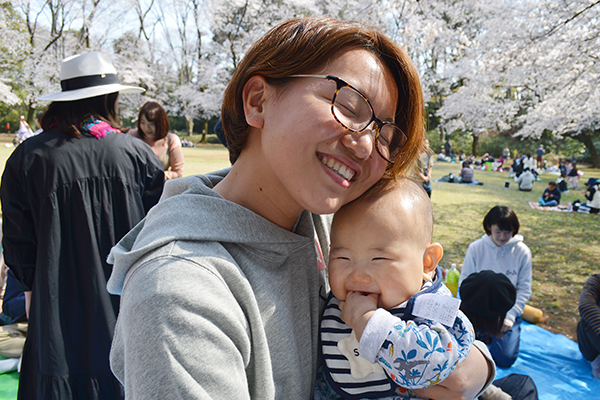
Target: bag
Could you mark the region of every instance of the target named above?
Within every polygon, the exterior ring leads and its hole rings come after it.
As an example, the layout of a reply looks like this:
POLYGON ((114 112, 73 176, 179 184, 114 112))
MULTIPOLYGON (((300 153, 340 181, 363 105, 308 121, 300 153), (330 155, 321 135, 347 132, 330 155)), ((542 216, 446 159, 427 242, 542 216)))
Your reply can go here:
POLYGON ((17 358, 21 356, 25 342, 28 325, 27 323, 17 323, 9 325, 0 326, 0 356, 6 358, 17 358))
POLYGON ((567 182, 565 180, 561 180, 558 184, 559 189, 562 193, 563 192, 567 191, 567 182))
POLYGON ((537 388, 532 378, 527 375, 515 374, 510 374, 503 378, 497 380, 493 382, 494 385, 500 388, 505 392, 510 394, 513 400, 538 400, 538 395, 537 388))

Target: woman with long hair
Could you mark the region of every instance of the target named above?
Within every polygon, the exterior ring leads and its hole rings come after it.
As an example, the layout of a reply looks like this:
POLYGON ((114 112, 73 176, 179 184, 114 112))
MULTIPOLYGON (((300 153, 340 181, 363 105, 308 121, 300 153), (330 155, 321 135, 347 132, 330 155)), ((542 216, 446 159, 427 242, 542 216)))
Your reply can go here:
POLYGON ((158 102, 146 102, 140 110, 137 122, 137 129, 131 129, 127 133, 142 140, 149 145, 160 160, 163 166, 165 173, 165 180, 182 177, 184 169, 184 160, 180 138, 175 133, 169 133, 169 123, 167 115, 163 107, 158 102))
POLYGON ((41 120, 43 133, 30 138, 18 146, 7 161, 0 189, 3 218, 3 237, 4 259, 25 291, 29 325, 23 354, 18 393, 18 399, 96 399, 111 400, 123 398, 123 389, 110 370, 108 358, 119 307, 119 298, 108 293, 105 286, 113 268, 106 261, 111 247, 143 218, 160 197, 164 182, 163 168, 148 146, 121 132, 117 114, 117 99, 120 92, 140 93, 144 89, 120 85, 114 67, 102 53, 91 52, 65 59, 61 66, 61 92, 41 97, 40 100, 51 101, 41 120))

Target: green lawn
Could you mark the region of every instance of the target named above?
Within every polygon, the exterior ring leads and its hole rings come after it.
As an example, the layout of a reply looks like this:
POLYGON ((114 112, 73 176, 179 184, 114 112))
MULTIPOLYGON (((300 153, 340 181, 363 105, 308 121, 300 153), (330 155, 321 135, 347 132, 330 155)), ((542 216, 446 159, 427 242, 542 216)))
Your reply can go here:
MULTIPOLYGON (((547 319, 540 325, 549 330, 576 339, 576 324, 578 320, 577 303, 581 287, 590 274, 599 272, 598 263, 600 256, 600 217, 596 215, 542 211, 531 209, 527 201, 537 202, 548 182, 556 179, 557 175, 541 174, 542 181, 535 182, 532 192, 520 192, 512 179, 508 179, 508 172, 475 171, 475 179, 484 182, 483 186, 432 182, 432 200, 435 222, 434 239, 444 246, 445 254, 440 265, 446 267, 455 262, 460 268, 469 244, 484 234, 482 220, 489 209, 496 205, 508 205, 517 213, 525 243, 531 248, 533 260, 533 293, 530 304, 543 310, 547 319), (512 181, 509 189, 503 188, 506 180, 512 181)), ((451 172, 457 175, 460 165, 438 162, 433 167, 433 180, 451 172)), ((573 191, 562 194, 561 205, 584 197, 580 191, 573 191)), ((581 186, 590 177, 600 177, 600 171, 582 168, 585 174, 580 182, 581 186)))

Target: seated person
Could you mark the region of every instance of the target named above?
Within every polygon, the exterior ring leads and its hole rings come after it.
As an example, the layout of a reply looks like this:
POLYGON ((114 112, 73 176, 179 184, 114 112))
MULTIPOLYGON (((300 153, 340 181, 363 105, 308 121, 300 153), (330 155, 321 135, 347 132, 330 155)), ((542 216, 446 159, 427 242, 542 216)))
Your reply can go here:
POLYGON ((334 214, 331 235, 331 246, 328 269, 331 292, 321 325, 321 336, 325 378, 337 394, 345 398, 377 398, 390 396, 413 397, 412 389, 425 388, 442 382, 469 353, 474 335, 471 324, 457 308, 445 317, 434 312, 425 315, 418 312, 421 305, 430 300, 438 310, 446 303, 450 308, 459 306, 441 280, 440 270, 437 265, 443 254, 442 245, 432 242, 433 225, 432 206, 426 194, 418 184, 408 179, 381 181, 358 199, 344 206, 334 214), (426 344, 420 339, 426 336, 433 338, 426 344))
POLYGON ((543 193, 542 197, 540 197, 539 202, 539 206, 557 206, 560 202, 561 192, 557 186, 556 182, 552 181, 548 183, 548 186, 543 193))
POLYGON ((442 148, 437 158, 437 161, 443 161, 445 162, 449 160, 450 159, 446 156, 444 148, 443 150, 442 148))
POLYGON ((514 161, 511 167, 514 174, 514 176, 518 178, 523 172, 524 168, 522 161, 520 157, 517 157, 514 161))
POLYGON ((577 326, 577 339, 580 350, 584 358, 592 362, 592 372, 594 377, 600 379, 600 274, 594 274, 587 279, 584 285, 580 295, 578 308, 581 318, 577 326))
POLYGON ((587 186, 587 190, 582 192, 587 200, 586 204, 581 204, 581 200, 576 200, 573 204, 573 209, 579 212, 593 214, 598 214, 600 211, 600 189, 599 184, 596 178, 589 178, 585 185, 587 186))
POLYGON ((496 171, 502 171, 505 159, 501 156, 500 158, 496 160, 493 164, 493 170, 496 171))
MULTIPOLYGON (((461 303, 460 308, 472 323, 478 339, 489 343, 491 335, 500 339, 504 334, 502 330, 506 313, 514 306, 516 299, 516 289, 510 280, 503 273, 496 273, 490 270, 485 270, 470 275, 461 283, 460 292, 461 303)), ((482 396, 483 399, 510 399, 509 395, 493 385, 491 385, 482 396)))
POLYGON ((532 293, 532 258, 530 249, 523 241, 523 236, 518 234, 520 226, 517 216, 509 206, 494 206, 483 219, 484 235, 470 244, 466 253, 459 281, 459 287, 471 274, 487 270, 503 274, 508 277, 516 289, 517 297, 514 306, 507 312, 503 322, 502 331, 504 335, 499 338, 491 335, 488 345, 493 358, 497 366, 508 368, 515 362, 519 354, 520 342, 520 327, 524 308, 532 293))
POLYGON ((468 162, 464 161, 462 164, 462 168, 459 174, 462 183, 472 183, 474 179, 474 170, 470 167, 468 162))
POLYGON ((519 185, 519 190, 524 191, 531 191, 533 187, 533 185, 535 181, 535 177, 534 175, 528 167, 525 167, 523 173, 517 178, 515 178, 515 183, 516 181, 519 185))

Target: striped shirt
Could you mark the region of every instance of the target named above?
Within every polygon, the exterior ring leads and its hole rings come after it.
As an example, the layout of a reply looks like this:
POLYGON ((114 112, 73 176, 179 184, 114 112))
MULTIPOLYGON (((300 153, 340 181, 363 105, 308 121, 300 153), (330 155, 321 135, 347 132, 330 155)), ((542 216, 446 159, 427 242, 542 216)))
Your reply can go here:
MULTIPOLYGON (((421 318, 415 318, 412 313, 416 298, 423 294, 437 294, 451 296, 450 291, 441 283, 441 273, 439 266, 433 281, 424 282, 420 292, 413 296, 406 302, 388 311, 394 320, 412 321, 400 328, 394 323, 379 353, 387 356, 378 356, 377 363, 373 364, 373 369, 360 376, 352 375, 351 363, 337 345, 342 341, 347 341, 353 330, 342 321, 338 301, 331 293, 321 323, 321 349, 323 361, 323 373, 329 385, 344 399, 356 400, 365 398, 380 399, 388 397, 401 398, 423 398, 407 390, 414 388, 428 387, 440 382, 464 359, 469 352, 474 339, 474 334, 471 324, 460 311, 455 320, 454 326, 446 330, 441 324, 421 318), (396 345, 396 357, 392 356, 396 345), (396 342, 394 337, 403 336, 396 342), (421 346, 429 340, 429 345, 421 346), (437 339, 444 337, 445 342, 437 339)), ((368 367, 369 361, 361 357, 350 357, 360 359, 360 363, 368 367)), ((358 356, 359 347, 353 347, 351 352, 358 356)))
POLYGON ((579 312, 582 318, 592 329, 596 335, 600 337, 600 274, 596 274, 589 277, 584 284, 579 300, 579 312))

